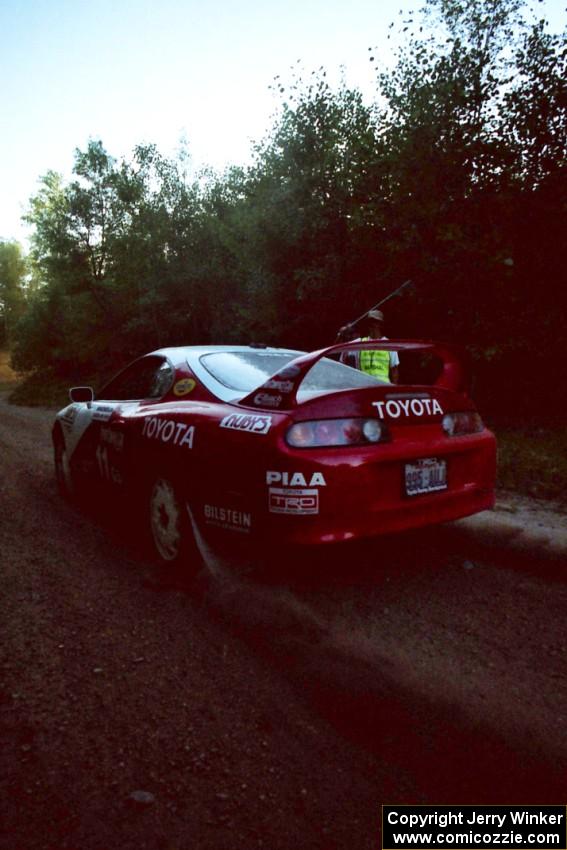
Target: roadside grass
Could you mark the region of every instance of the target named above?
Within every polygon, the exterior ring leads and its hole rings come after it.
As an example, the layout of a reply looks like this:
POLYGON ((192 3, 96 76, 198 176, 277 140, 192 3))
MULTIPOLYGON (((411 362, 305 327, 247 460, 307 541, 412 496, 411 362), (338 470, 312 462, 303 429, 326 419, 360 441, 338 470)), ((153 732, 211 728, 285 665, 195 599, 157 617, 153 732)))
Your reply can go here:
MULTIPOLYGON (((491 426, 498 440, 498 468, 497 487, 537 498, 544 498, 567 501, 567 425, 562 423, 555 425, 525 425, 517 428, 506 424, 491 426)), ((0 351, 0 391, 7 391, 10 402, 17 405, 62 408, 69 402, 68 391, 70 384, 69 379, 62 379, 49 369, 23 377, 17 375, 9 368, 9 354, 0 351)), ((96 377, 91 380, 80 380, 82 385, 98 386, 99 382, 96 377)))
POLYGON ((539 498, 557 499, 563 501, 567 501, 567 426, 563 424, 555 426, 494 427, 498 443, 498 473, 497 484, 500 488, 539 498))
POLYGON ((68 391, 71 384, 68 379, 60 378, 49 369, 39 372, 35 372, 23 377, 4 389, 12 389, 8 396, 9 403, 21 406, 61 408, 69 403, 68 391))
POLYGON ((9 391, 15 387, 19 380, 19 376, 13 370, 10 365, 10 355, 8 351, 0 350, 0 391, 9 391))

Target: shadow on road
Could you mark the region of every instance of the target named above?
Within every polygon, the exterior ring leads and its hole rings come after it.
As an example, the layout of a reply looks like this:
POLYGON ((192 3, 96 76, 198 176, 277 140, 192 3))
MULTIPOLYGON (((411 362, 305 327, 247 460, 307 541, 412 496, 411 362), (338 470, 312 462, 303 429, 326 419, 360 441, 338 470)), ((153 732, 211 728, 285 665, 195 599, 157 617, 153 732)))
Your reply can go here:
MULTIPOLYGON (((394 573, 418 579, 462 560, 462 530, 451 527, 389 538, 371 546, 350 547, 325 555, 296 557, 284 578, 280 568, 262 581, 236 578, 229 564, 216 561, 200 584, 201 599, 212 614, 287 674, 320 714, 345 738, 380 758, 394 770, 411 777, 418 799, 439 803, 556 803, 564 794, 567 766, 553 754, 553 741, 544 752, 536 740, 512 738, 499 729, 499 718, 478 720, 442 692, 433 699, 422 692, 395 659, 376 652, 375 658, 357 654, 355 645, 338 639, 329 622, 309 602, 312 592, 343 591, 347 599, 351 586, 373 592, 394 573)), ((470 553, 470 541, 465 533, 466 548, 470 553)), ((463 674, 456 668, 455 678, 463 674)))
MULTIPOLYGON (((179 575, 148 583, 153 590, 184 592, 208 611, 209 615, 263 656, 287 676, 321 716, 349 741, 378 757, 393 774, 404 775, 416 802, 493 804, 556 803, 563 798, 567 765, 552 755, 553 741, 544 751, 535 739, 513 740, 499 729, 498 718, 478 720, 442 692, 433 699, 420 690, 395 660, 377 651, 375 658, 357 654, 356 647, 337 639, 332 624, 311 600, 318 596, 344 594, 347 606, 350 592, 374 594, 392 576, 421 580, 442 572, 449 565, 462 565, 464 559, 490 559, 517 569, 518 557, 502 550, 502 538, 481 539, 468 529, 457 525, 383 538, 378 543, 347 545, 323 552, 288 553, 286 558, 260 564, 215 553, 205 546, 204 555, 207 566, 189 582, 179 575)), ((546 575, 559 581, 564 566, 546 559, 546 575)), ((144 549, 134 542, 134 556, 144 558, 144 549)), ((527 557, 520 569, 530 569, 527 557)), ((112 519, 105 519, 112 534, 112 519)), ((463 674, 456 668, 455 678, 463 674)))

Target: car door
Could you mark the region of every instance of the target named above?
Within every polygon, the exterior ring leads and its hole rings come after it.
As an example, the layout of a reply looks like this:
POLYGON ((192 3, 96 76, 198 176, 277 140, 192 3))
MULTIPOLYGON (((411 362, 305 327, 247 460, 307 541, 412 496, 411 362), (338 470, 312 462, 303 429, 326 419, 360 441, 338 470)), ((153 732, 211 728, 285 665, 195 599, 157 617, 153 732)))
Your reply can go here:
POLYGON ((132 417, 141 405, 159 401, 169 390, 173 381, 174 369, 171 363, 163 356, 149 355, 138 360, 128 366, 98 393, 94 401, 87 403, 85 414, 88 425, 84 431, 74 459, 75 470, 83 477, 106 488, 116 489, 127 486, 131 467, 129 429, 132 417))

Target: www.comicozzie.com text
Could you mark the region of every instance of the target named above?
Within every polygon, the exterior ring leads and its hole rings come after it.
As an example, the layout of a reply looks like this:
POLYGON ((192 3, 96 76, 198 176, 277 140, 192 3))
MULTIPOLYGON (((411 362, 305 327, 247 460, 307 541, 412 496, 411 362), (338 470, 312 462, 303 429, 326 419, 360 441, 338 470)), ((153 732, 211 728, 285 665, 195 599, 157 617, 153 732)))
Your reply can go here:
POLYGON ((414 811, 410 813, 401 812, 394 809, 386 812, 386 824, 390 833, 391 846, 409 847, 414 846, 420 847, 427 846, 473 847, 480 844, 484 847, 505 846, 515 846, 564 847, 559 830, 555 831, 528 832, 527 828, 535 826, 546 827, 560 826, 564 831, 565 821, 565 814, 541 811, 515 810, 490 812, 472 810, 419 813, 414 811), (481 828, 478 832, 473 829, 461 832, 449 832, 446 827, 467 827, 481 828), (428 826, 437 826, 442 832, 420 832, 428 826), (394 832, 392 827, 405 827, 412 831, 406 832, 394 832))

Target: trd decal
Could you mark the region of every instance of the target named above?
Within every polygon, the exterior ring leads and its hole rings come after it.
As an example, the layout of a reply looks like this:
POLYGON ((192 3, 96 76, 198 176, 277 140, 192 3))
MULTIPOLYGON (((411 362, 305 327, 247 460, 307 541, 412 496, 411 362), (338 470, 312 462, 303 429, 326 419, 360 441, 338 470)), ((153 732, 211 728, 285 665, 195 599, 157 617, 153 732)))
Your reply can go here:
POLYGON ((269 512, 272 513, 298 515, 311 515, 319 513, 319 491, 316 489, 303 489, 297 488, 291 489, 270 487, 268 491, 269 499, 269 512))

